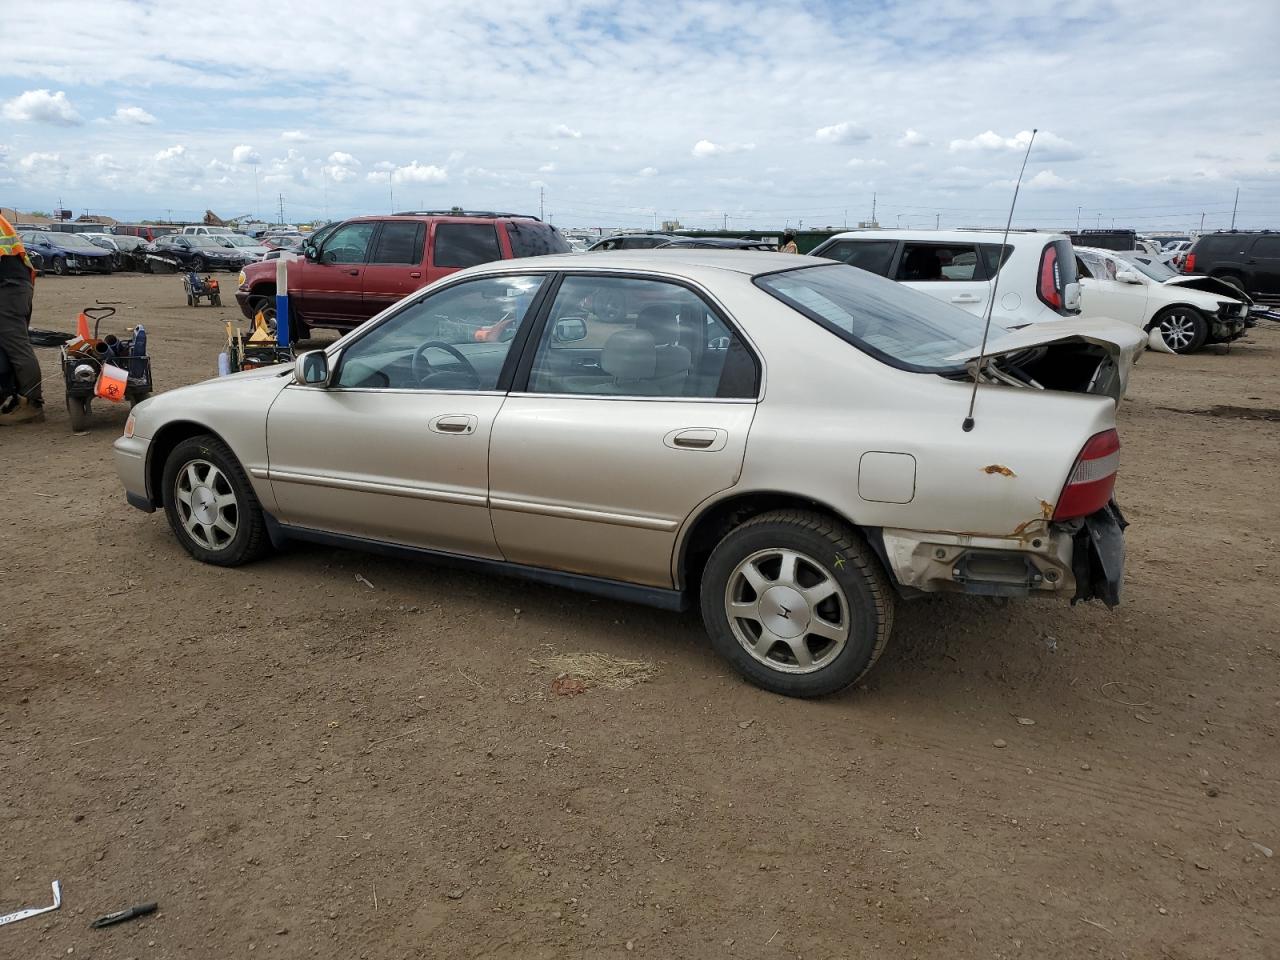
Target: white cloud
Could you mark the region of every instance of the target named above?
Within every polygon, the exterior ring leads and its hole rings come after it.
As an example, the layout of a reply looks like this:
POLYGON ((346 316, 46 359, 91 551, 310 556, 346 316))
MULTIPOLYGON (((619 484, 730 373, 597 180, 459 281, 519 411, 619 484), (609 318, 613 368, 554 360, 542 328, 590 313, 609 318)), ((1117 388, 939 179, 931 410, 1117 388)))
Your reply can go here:
POLYGON ((53 94, 47 89, 41 88, 24 92, 18 96, 5 102, 0 112, 4 119, 44 123, 61 126, 73 126, 81 124, 83 120, 67 98, 65 92, 60 90, 53 94))
POLYGON ((155 154, 154 159, 158 163, 163 163, 183 159, 187 152, 187 148, 183 145, 179 144, 163 149, 155 154))
POLYGON ((554 173, 557 169, 557 165, 553 162, 549 162, 537 168, 539 173, 554 173))
POLYGON ((887 166, 886 162, 878 159, 853 158, 848 161, 847 166, 851 168, 876 168, 887 166))
POLYGON ((428 164, 422 164, 415 160, 408 164, 398 166, 388 161, 383 161, 374 165, 374 171, 366 175, 367 182, 380 183, 385 182, 385 176, 389 171, 393 183, 417 183, 421 184, 446 182, 449 177, 447 168, 428 164))
POLYGON ((310 139, 309 135, 300 130, 285 130, 280 135, 281 139, 287 142, 304 142, 310 139))
POLYGON ((37 172, 44 168, 63 165, 60 154, 53 152, 33 152, 26 155, 19 160, 18 165, 22 170, 28 173, 37 172))
POLYGON ((153 125, 156 121, 156 117, 141 107, 135 106, 121 106, 115 112, 112 119, 116 122, 121 123, 143 125, 153 125))
POLYGON ((694 157, 701 159, 719 155, 750 151, 755 149, 755 143, 733 143, 719 144, 703 138, 694 145, 691 152, 694 157))
POLYGON ((582 139, 582 131, 574 129, 562 123, 555 126, 552 130, 553 135, 560 138, 569 139, 582 139))
MULTIPOLYGON (((998 153, 1002 152, 1019 153, 1025 151, 1032 136, 1032 131, 1024 130, 1009 138, 1003 137, 990 129, 969 139, 952 139, 948 149, 953 153, 998 153)), ((1069 141, 1047 130, 1036 133, 1032 154, 1047 160, 1073 160, 1083 156, 1083 152, 1069 141)))
MULTIPOLYGON (((1076 181, 1059 176, 1051 170, 1046 169, 1040 171, 1029 179, 1025 180, 1022 185, 1024 189, 1041 190, 1055 190, 1076 186, 1076 181)), ((1016 184, 1016 180, 997 180, 990 185, 1003 189, 1013 189, 1016 184)))
POLYGON ((919 147, 930 146, 931 144, 925 137, 914 129, 908 128, 904 133, 902 137, 898 139, 897 144, 902 147, 919 147))
POLYGON ((819 128, 815 131, 814 138, 818 143, 846 144, 869 140, 871 135, 862 126, 850 121, 846 121, 819 128))
POLYGON ((348 183, 358 178, 358 168, 362 165, 360 161, 350 153, 342 151, 334 151, 329 156, 322 172, 333 181, 339 183, 348 183))
POLYGON ((257 164, 261 162, 261 156, 255 151, 253 147, 247 144, 241 144, 234 147, 232 151, 232 162, 238 164, 257 164))
POLYGON ((660 170, 653 166, 646 166, 638 171, 638 176, 647 178, 657 176, 660 170))

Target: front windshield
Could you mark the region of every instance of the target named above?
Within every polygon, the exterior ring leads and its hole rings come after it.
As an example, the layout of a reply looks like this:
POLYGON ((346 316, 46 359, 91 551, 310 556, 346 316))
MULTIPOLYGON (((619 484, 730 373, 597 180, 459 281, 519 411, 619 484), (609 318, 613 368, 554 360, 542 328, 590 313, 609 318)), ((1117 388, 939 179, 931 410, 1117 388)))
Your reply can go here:
POLYGON ((227 245, 235 247, 240 247, 255 246, 258 244, 253 239, 246 236, 238 235, 225 235, 218 238, 227 245))
POLYGON ((87 238, 76 234, 58 234, 54 240, 54 245, 71 250, 81 250, 95 252, 99 252, 103 249, 87 238))
MULTIPOLYGON (((757 286, 860 349, 895 367, 922 372, 941 372, 960 368, 953 357, 963 352, 976 351, 982 343, 984 320, 963 310, 895 282, 840 262, 828 266, 806 267, 758 277, 755 282, 757 286)), ((1002 326, 992 324, 990 341, 1007 332, 1002 326)))
POLYGON ((1179 275, 1176 271, 1172 270, 1165 264, 1148 257, 1133 255, 1125 256, 1121 254, 1121 259, 1141 272, 1154 281, 1162 283, 1179 275))

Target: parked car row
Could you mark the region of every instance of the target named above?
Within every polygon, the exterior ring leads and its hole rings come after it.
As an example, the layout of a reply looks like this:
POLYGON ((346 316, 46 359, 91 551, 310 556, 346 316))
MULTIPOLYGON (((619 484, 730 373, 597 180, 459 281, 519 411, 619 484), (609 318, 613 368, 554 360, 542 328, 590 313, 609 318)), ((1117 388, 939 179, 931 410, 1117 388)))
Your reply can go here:
POLYGON ((266 237, 261 242, 222 227, 185 227, 182 232, 164 234, 150 241, 134 235, 87 232, 74 233, 43 230, 24 230, 19 234, 29 252, 40 257, 39 271, 57 275, 130 271, 157 272, 224 270, 237 271, 246 264, 282 255, 294 256, 301 248, 302 236, 295 233, 282 233, 266 237))

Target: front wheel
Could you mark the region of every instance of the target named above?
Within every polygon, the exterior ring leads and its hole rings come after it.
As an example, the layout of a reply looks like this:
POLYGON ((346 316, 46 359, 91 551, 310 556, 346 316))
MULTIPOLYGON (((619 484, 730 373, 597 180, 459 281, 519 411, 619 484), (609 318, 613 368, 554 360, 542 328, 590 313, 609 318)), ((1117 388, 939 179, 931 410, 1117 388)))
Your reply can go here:
POLYGON ((190 269, 194 272, 199 273, 204 271, 205 267, 205 262, 202 256, 196 255, 190 260, 190 269))
POLYGON ((1157 319, 1156 323, 1166 344, 1177 354, 1188 354, 1196 352, 1204 345, 1209 333, 1208 323, 1203 314, 1195 308, 1187 306, 1175 306, 1164 311, 1157 319))
POLYGON ((162 494, 167 518, 178 540, 193 557, 206 563, 222 566, 238 566, 259 558, 269 547, 264 519, 259 503, 242 467, 229 448, 217 438, 205 435, 182 440, 169 455, 164 468, 162 494))
POLYGON ((801 511, 778 511, 760 515, 730 532, 712 552, 701 581, 702 616, 714 648, 746 678, 766 690, 788 696, 813 697, 833 693, 857 681, 871 668, 885 647, 892 628, 893 600, 889 584, 877 561, 852 529, 823 515, 801 511))
POLYGON ((59 256, 53 259, 52 268, 54 274, 58 276, 65 276, 69 273, 66 258, 59 256))
POLYGON ((74 432, 83 432, 89 429, 91 422, 91 397, 78 397, 66 396, 66 405, 71 427, 74 432))

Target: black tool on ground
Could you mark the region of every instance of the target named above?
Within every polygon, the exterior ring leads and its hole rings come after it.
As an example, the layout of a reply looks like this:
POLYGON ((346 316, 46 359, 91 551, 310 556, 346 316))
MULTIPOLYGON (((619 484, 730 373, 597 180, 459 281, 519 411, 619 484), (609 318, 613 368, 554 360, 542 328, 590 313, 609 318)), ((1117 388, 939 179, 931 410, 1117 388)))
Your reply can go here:
POLYGON ((100 928, 110 926, 152 913, 157 910, 158 904, 153 902, 135 906, 99 917, 90 923, 91 928, 100 928))

